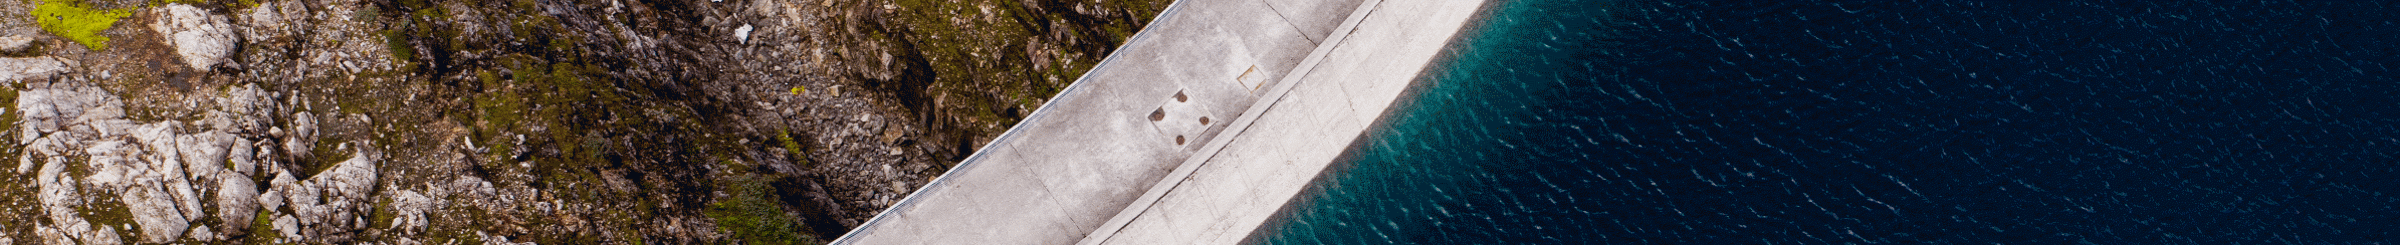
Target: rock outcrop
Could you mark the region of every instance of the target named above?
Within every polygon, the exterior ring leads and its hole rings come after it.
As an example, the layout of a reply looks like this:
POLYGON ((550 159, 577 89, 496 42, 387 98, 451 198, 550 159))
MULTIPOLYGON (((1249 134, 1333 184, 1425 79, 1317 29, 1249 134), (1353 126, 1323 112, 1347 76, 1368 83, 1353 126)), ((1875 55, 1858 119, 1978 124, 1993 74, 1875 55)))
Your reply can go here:
POLYGON ((167 38, 167 43, 174 47, 176 53, 186 64, 198 69, 209 69, 224 63, 235 47, 237 35, 225 17, 203 9, 182 3, 171 3, 164 6, 152 9, 158 19, 149 26, 159 34, 167 38))
MULTIPOLYGON (((314 224, 341 225, 356 223, 332 218, 354 216, 357 204, 366 202, 365 190, 374 184, 373 157, 363 154, 301 184, 276 183, 269 193, 257 193, 255 178, 268 175, 290 178, 292 169, 277 167, 275 158, 263 158, 256 153, 277 151, 272 146, 254 143, 282 140, 259 130, 262 111, 276 111, 257 101, 265 99, 255 86, 234 87, 227 97, 213 98, 217 108, 198 121, 137 122, 126 119, 122 100, 99 87, 73 81, 29 82, 30 88, 20 92, 15 103, 22 113, 17 142, 25 147, 18 171, 35 170, 43 211, 51 221, 35 228, 45 242, 52 244, 109 243, 125 238, 148 243, 166 243, 184 239, 211 241, 247 231, 261 205, 259 200, 302 199, 310 202, 291 204, 314 224)), ((288 233, 303 230, 279 229, 288 233)))
POLYGON ((14 54, 30 52, 35 43, 33 38, 20 35, 11 35, 7 36, 0 36, 0 54, 14 54))
POLYGON ((259 0, 221 1, 58 0, 0 2, 0 137, 11 142, 0 147, 0 244, 563 244, 816 243, 839 235, 924 184, 1032 110, 1161 9, 1167 1, 1051 2, 989 1, 904 3, 805 0, 646 1, 638 0, 468 1, 259 0), (105 14, 68 25, 99 28, 81 43, 56 33, 50 21, 31 17, 37 6, 105 14))
POLYGON ((54 76, 66 72, 66 64, 57 58, 49 57, 15 58, 0 57, 0 81, 37 81, 48 80, 54 76))

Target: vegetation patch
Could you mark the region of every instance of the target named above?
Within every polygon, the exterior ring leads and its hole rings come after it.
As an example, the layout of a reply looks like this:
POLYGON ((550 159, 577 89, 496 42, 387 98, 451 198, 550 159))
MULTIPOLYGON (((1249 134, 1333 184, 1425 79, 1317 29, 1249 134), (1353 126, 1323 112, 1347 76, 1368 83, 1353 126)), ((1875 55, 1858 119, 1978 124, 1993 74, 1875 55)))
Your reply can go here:
MULTIPOLYGON (((22 90, 23 85, 22 81, 5 84, 0 84, 0 108, 5 108, 11 110, 17 109, 16 101, 19 96, 19 91, 22 90)), ((21 121, 17 113, 0 113, 0 130, 11 129, 16 129, 16 124, 21 121)), ((6 151, 4 155, 0 155, 0 158, 11 158, 6 160, 13 162, 21 146, 14 144, 0 144, 6 151)), ((15 130, 8 130, 6 137, 15 138, 15 130)))
POLYGON ((280 233, 274 230, 272 222, 274 218, 270 212, 260 211, 254 217, 249 228, 246 244, 272 244, 280 238, 280 233))
POLYGON ((784 150, 795 159, 794 161, 805 167, 811 165, 805 153, 802 149, 802 145, 792 137, 792 133, 788 131, 780 131, 776 136, 784 150))
POLYGON ((726 196, 720 197, 718 201, 711 203, 703 213, 715 221, 720 232, 731 233, 735 239, 747 244, 821 244, 814 235, 804 233, 805 229, 792 220, 796 220, 773 197, 767 182, 755 176, 744 175, 727 181, 726 196))
POLYGON ((30 13, 43 30, 68 39, 95 51, 104 50, 110 38, 99 35, 100 31, 110 28, 121 19, 131 15, 131 11, 126 9, 93 9, 92 5, 81 0, 38 0, 40 1, 30 13))

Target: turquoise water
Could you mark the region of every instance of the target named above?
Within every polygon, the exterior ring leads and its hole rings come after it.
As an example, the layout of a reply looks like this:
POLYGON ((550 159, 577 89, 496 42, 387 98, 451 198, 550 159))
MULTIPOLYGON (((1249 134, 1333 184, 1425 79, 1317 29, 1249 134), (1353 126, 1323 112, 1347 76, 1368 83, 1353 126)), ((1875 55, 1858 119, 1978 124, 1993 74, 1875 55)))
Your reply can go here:
POLYGON ((2399 49, 2390 44, 2400 10, 2383 2, 2216 3, 2127 1, 1893 3, 1886 1, 1649 2, 1645 1, 1505 0, 1491 4, 1394 109, 1251 242, 1268 244, 1647 243, 1689 244, 1994 243, 2074 244, 2245 243, 2368 244, 2400 241, 2400 181, 2400 111, 2399 49))
POLYGON ((1572 91, 1589 85, 1599 62, 1577 60, 1579 56, 1566 41, 1605 39, 1606 33, 1541 31, 1559 28, 1586 28, 1593 23, 1568 23, 1518 18, 1545 16, 1593 16, 1605 14, 1575 2, 1520 1, 1491 5, 1475 20, 1483 26, 1472 26, 1438 59, 1436 67, 1419 80, 1381 123, 1306 193, 1316 195, 1278 222, 1290 222, 1269 236, 1253 237, 1254 241, 1274 244, 1367 243, 1437 241, 1451 229, 1478 229, 1477 233, 1506 233, 1530 239, 1507 239, 1514 242, 1551 241, 1600 227, 1580 221, 1559 219, 1551 214, 1594 212, 1586 207, 1476 206, 1483 203, 1556 202, 1577 198, 1563 187, 1503 182, 1541 181, 1546 178, 1570 181, 1576 177, 1544 177, 1553 174, 1587 175, 1582 168, 1550 169, 1562 164, 1581 164, 1587 153, 1575 152, 1574 145, 1591 144, 1590 139, 1564 137, 1558 131, 1575 131, 1595 114, 1585 102, 1594 95, 1572 91))

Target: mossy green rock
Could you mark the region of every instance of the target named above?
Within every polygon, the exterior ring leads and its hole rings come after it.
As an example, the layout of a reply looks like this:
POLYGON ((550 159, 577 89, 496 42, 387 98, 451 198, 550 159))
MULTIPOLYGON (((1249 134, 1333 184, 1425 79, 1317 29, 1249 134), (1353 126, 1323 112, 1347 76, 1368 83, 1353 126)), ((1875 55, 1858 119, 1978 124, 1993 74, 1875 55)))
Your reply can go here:
POLYGON ((123 9, 95 9, 92 5, 79 0, 37 0, 40 1, 30 13, 44 30, 75 42, 95 51, 106 49, 109 38, 98 33, 111 27, 118 21, 131 15, 131 11, 123 9))

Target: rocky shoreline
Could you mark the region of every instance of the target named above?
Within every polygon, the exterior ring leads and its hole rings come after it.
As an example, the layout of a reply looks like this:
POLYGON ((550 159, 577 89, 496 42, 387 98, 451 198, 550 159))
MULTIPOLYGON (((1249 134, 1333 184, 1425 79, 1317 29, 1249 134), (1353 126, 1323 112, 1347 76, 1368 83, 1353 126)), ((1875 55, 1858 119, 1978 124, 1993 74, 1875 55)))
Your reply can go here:
POLYGON ((0 120, 13 142, 0 152, 0 231, 0 244, 265 243, 482 244, 816 243, 844 232, 948 168, 1040 104, 1164 8, 1167 1, 704 1, 542 0, 488 1, 367 0, 115 1, 0 1, 0 96, 0 120))

